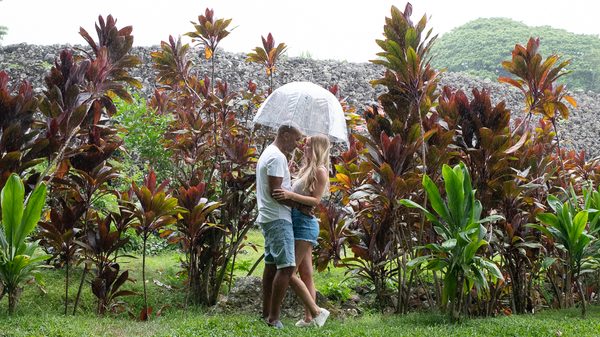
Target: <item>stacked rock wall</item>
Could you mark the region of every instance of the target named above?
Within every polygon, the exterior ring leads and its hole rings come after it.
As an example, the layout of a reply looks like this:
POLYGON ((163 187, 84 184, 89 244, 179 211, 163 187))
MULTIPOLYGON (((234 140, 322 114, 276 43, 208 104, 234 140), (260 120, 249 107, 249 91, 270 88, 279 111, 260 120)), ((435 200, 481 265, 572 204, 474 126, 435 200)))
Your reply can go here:
MULTIPOLYGON (((317 60, 302 58, 286 58, 279 63, 274 78, 274 87, 293 81, 310 81, 326 87, 336 84, 340 87, 341 93, 349 103, 357 107, 359 111, 363 108, 376 102, 377 96, 385 90, 381 87, 373 88, 369 82, 382 76, 383 67, 369 63, 353 63, 331 60, 317 60)), ((589 158, 600 155, 600 93, 576 91, 573 95, 579 106, 573 110, 569 120, 561 122, 559 129, 562 135, 561 141, 567 146, 579 150, 585 150, 589 158)), ((61 46, 55 45, 45 46, 22 44, 0 46, 0 70, 6 70, 13 80, 28 79, 38 91, 43 87, 43 77, 64 47, 84 48, 80 46, 61 46)), ((264 69, 259 65, 245 62, 245 54, 219 51, 216 56, 217 78, 225 79, 233 90, 245 87, 250 79, 263 88, 267 86, 267 80, 264 69)), ((491 91, 494 103, 504 100, 515 116, 523 111, 522 96, 517 90, 493 80, 476 78, 459 73, 443 73, 441 77, 441 86, 447 85, 455 89, 462 89, 469 95, 472 88, 485 88, 491 91)), ((150 52, 157 50, 158 46, 151 47, 135 47, 133 52, 142 58, 142 65, 132 71, 133 75, 143 82, 142 95, 149 97, 154 90, 155 73, 152 67, 150 52)), ((195 58, 198 70, 201 74, 208 73, 208 62, 195 58)))

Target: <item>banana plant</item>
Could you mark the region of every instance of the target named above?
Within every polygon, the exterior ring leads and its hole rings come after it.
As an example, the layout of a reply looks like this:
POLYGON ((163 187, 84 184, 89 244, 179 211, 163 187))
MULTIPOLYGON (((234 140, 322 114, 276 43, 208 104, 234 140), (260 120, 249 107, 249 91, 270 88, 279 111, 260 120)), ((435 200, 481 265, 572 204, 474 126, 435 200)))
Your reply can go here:
POLYGON ((412 268, 419 267, 430 270, 442 271, 444 275, 441 306, 449 313, 452 320, 459 320, 464 305, 463 296, 475 286, 478 292, 489 289, 488 279, 497 280, 503 280, 502 274, 494 262, 477 253, 489 243, 484 239, 488 234, 486 229, 482 224, 503 219, 501 215, 492 215, 480 220, 482 209, 481 203, 476 199, 471 183, 471 177, 463 162, 453 168, 447 165, 443 165, 442 174, 445 186, 446 200, 442 199, 438 188, 428 175, 424 175, 422 184, 426 191, 433 212, 411 200, 403 199, 399 202, 406 207, 419 209, 432 224, 441 242, 429 243, 419 249, 427 254, 415 258, 409 262, 408 266, 412 268))
POLYGON ((37 186, 29 196, 26 203, 25 198, 25 187, 17 174, 13 173, 8 179, 1 193, 2 223, 0 227, 0 283, 2 287, 0 299, 7 293, 8 297, 8 311, 10 315, 14 313, 22 289, 21 284, 32 277, 40 266, 41 262, 49 258, 49 255, 35 255, 39 246, 37 242, 28 242, 28 237, 37 226, 46 198, 46 185, 43 183, 37 186))
POLYGON ((557 243, 556 248, 564 253, 563 263, 566 270, 566 287, 565 292, 568 299, 572 298, 572 287, 573 283, 577 285, 582 302, 582 316, 586 316, 586 304, 584 292, 580 281, 580 277, 583 272, 582 268, 585 262, 594 257, 597 240, 586 230, 590 213, 594 214, 598 211, 594 209, 588 209, 578 210, 577 204, 573 204, 572 200, 568 200, 563 203, 554 195, 547 196, 547 203, 554 212, 542 213, 538 214, 536 218, 541 224, 529 224, 528 226, 539 230, 548 238, 557 243))

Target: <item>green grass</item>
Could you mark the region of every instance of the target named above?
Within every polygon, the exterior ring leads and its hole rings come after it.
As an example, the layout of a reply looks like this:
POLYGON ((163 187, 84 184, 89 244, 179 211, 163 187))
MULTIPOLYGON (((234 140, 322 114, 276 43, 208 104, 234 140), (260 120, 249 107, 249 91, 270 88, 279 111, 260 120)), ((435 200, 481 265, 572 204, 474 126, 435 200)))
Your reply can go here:
POLYGON ((308 331, 293 327, 293 320, 284 320, 286 327, 284 331, 276 331, 267 327, 255 317, 247 315, 211 315, 199 309, 180 309, 167 311, 164 315, 149 322, 138 322, 120 318, 109 317, 99 318, 91 314, 65 317, 58 313, 47 310, 27 309, 12 317, 0 316, 0 336, 177 336, 304 336, 308 334, 318 336, 495 336, 600 336, 600 308, 593 306, 588 319, 580 319, 578 310, 548 311, 531 316, 516 316, 467 320, 460 324, 448 323, 444 317, 436 314, 420 314, 414 313, 403 316, 385 316, 369 314, 356 319, 342 320, 333 319, 322 329, 308 331))
MULTIPOLYGON (((343 320, 334 318, 322 329, 308 331, 295 328, 293 319, 284 319, 285 331, 275 331, 267 327, 255 316, 248 314, 211 314, 211 309, 185 307, 185 293, 182 289, 182 280, 177 276, 181 254, 170 251, 162 255, 148 257, 147 264, 149 302, 156 310, 166 305, 160 317, 153 317, 150 322, 140 322, 130 319, 126 313, 99 317, 95 315, 95 301, 88 284, 84 286, 80 308, 76 316, 63 316, 64 270, 47 269, 43 273, 45 292, 34 285, 27 284, 16 313, 12 318, 7 315, 7 298, 0 301, 0 336, 228 336, 329 336, 558 336, 600 336, 600 307, 592 306, 587 319, 581 319, 579 309, 556 311, 547 310, 534 315, 502 317, 483 319, 469 319, 460 324, 452 324, 442 315, 435 313, 413 313, 403 316, 368 313, 360 317, 343 320), (173 288, 155 285, 154 279, 173 288)), ((316 288, 323 289, 329 283, 337 284, 344 279, 344 270, 332 268, 329 272, 315 274, 316 288)), ((127 283, 126 288, 142 293, 140 258, 121 262, 125 268, 129 268, 136 283, 127 283)), ((71 281, 70 300, 75 299, 81 268, 77 268, 71 281)), ((248 248, 238 260, 255 262, 261 253, 248 248)), ((125 298, 134 312, 142 308, 142 296, 125 298)), ((262 246, 262 237, 259 231, 251 231, 248 240, 262 246)), ((236 270, 235 274, 242 277, 248 273, 244 270, 236 270)), ((252 275, 261 276, 262 263, 252 275)))

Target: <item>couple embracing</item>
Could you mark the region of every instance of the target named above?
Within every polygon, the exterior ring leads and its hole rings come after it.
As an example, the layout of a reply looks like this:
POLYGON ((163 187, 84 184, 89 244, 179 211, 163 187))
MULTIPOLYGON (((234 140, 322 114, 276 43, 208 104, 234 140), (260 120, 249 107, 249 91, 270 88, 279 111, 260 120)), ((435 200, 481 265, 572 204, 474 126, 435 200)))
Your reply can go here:
POLYGON ((305 316, 295 324, 299 327, 323 326, 330 312, 316 305, 316 292, 312 276, 312 247, 317 244, 319 229, 318 222, 312 214, 312 208, 320 203, 321 197, 328 187, 329 147, 329 139, 325 136, 313 136, 306 139, 302 166, 292 185, 286 154, 290 154, 304 137, 296 127, 284 125, 279 128, 274 142, 265 148, 258 161, 256 170, 258 214, 258 218, 265 240, 265 266, 263 276, 263 302, 262 315, 267 324, 279 329, 283 328, 280 318, 281 305, 289 285, 305 306, 305 316))

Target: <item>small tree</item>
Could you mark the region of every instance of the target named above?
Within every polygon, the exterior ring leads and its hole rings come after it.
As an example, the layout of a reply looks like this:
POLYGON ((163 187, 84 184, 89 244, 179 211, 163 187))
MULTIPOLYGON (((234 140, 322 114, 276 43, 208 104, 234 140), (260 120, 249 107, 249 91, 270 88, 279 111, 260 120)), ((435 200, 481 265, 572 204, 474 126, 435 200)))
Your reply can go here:
POLYGON ((151 171, 144 180, 144 184, 139 188, 135 182, 132 183, 132 189, 138 199, 138 204, 132 204, 131 211, 136 219, 132 225, 138 235, 142 237, 143 244, 142 257, 142 280, 144 291, 144 305, 142 317, 148 317, 152 309, 148 307, 147 297, 145 267, 146 257, 146 244, 150 235, 167 226, 176 222, 175 215, 181 210, 177 205, 177 199, 167 194, 165 190, 169 181, 163 181, 159 186, 157 184, 155 172, 151 171))

